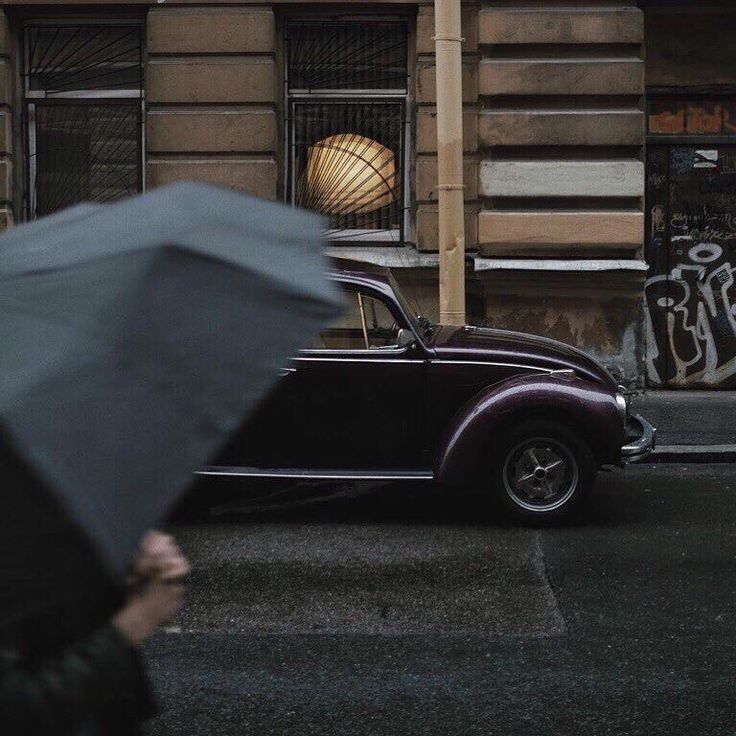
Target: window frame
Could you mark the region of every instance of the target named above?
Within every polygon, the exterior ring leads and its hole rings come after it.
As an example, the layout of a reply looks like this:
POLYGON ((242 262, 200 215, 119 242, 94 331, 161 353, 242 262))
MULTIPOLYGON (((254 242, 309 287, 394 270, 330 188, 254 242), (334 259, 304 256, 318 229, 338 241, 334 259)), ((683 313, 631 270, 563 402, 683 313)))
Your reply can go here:
POLYGON ((282 37, 284 108, 286 115, 284 130, 285 169, 283 198, 286 202, 296 207, 296 192, 293 183, 293 176, 296 169, 296 147, 295 143, 294 106, 300 102, 324 102, 345 103, 365 101, 374 102, 400 102, 402 106, 402 148, 400 160, 401 190, 401 222, 398 231, 387 229, 373 229, 357 230, 353 229, 327 230, 324 238, 332 244, 381 243, 396 245, 406 242, 410 226, 410 190, 411 108, 410 99, 411 95, 409 67, 410 57, 410 29, 407 17, 359 16, 341 16, 340 20, 369 23, 396 23, 404 26, 407 49, 406 83, 404 88, 368 89, 322 89, 315 91, 304 89, 289 89, 289 78, 288 27, 290 23, 335 19, 321 15, 289 15, 284 20, 282 37))
MULTIPOLYGON (((354 356, 376 358, 383 356, 388 356, 405 354, 410 350, 410 346, 389 346, 385 347, 364 349, 349 349, 305 348, 299 351, 298 357, 322 356, 327 357, 354 356)), ((358 294, 378 301, 384 304, 401 329, 410 329, 418 345, 420 343, 413 327, 410 322, 394 302, 379 291, 350 283, 340 283, 339 285, 345 292, 358 294)))
POLYGON ((22 24, 22 82, 21 86, 23 117, 23 135, 26 148, 24 166, 26 183, 23 209, 26 221, 37 218, 35 195, 37 176, 37 147, 36 112, 38 105, 53 105, 57 101, 83 105, 86 101, 90 104, 127 104, 133 106, 135 100, 139 100, 141 121, 139 137, 139 149, 138 174, 142 192, 146 192, 146 119, 145 86, 143 82, 145 46, 145 21, 137 18, 50 18, 28 19, 22 24), (48 93, 43 90, 30 90, 29 67, 30 60, 29 31, 32 27, 97 26, 106 27, 123 26, 138 27, 140 31, 141 49, 141 83, 139 88, 117 89, 82 90, 48 93))
POLYGON ((736 89, 718 89, 668 88, 649 87, 646 92, 644 106, 647 143, 653 145, 732 145, 736 144, 736 133, 730 135, 722 133, 665 133, 651 132, 649 123, 650 113, 650 103, 669 100, 682 101, 684 105, 693 102, 723 102, 736 103, 736 89))

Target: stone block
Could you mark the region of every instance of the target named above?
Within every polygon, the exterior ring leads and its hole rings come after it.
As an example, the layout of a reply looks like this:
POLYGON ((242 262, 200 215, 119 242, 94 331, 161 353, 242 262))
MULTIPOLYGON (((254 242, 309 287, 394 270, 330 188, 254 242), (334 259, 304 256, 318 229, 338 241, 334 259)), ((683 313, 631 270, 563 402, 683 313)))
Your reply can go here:
POLYGON ((276 126, 275 111, 223 107, 219 108, 173 108, 149 110, 147 117, 147 147, 150 152, 190 152, 217 153, 270 152, 275 150, 276 126))
MULTIPOLYGON (((436 67, 434 63, 428 62, 418 62, 417 70, 416 102, 421 104, 436 102, 436 67)), ((464 62, 462 68, 463 102, 476 102, 478 95, 478 65, 473 62, 464 62)))
MULTIPOLYGON (((416 147, 417 153, 432 153, 437 152, 436 109, 421 107, 416 110, 416 147)), ((477 150, 478 144, 478 133, 477 129, 478 119, 478 112, 474 110, 463 110, 463 148, 465 152, 473 152, 477 150)))
POLYGON ((7 159, 2 159, 0 162, 0 202, 8 202, 12 201, 13 193, 13 173, 11 161, 7 159))
POLYGON ((480 95, 639 95, 643 93, 644 83, 644 65, 641 59, 624 58, 620 59, 483 59, 479 65, 478 87, 480 95))
POLYGON ((0 105, 10 105, 13 101, 13 94, 12 71, 9 61, 3 58, 0 58, 0 105))
MULTIPOLYGON (((416 201, 437 201, 437 196, 436 188, 438 179, 437 156, 428 156, 424 155, 418 157, 416 163, 416 201)), ((476 200, 478 193, 478 164, 476 160, 466 158, 463 163, 463 176, 465 188, 465 200, 476 200)))
POLYGON ((516 212, 512 211, 484 210, 478 214, 478 241, 483 255, 530 255, 544 250, 561 251, 560 245, 570 249, 589 246, 599 249, 637 249, 643 245, 644 233, 644 213, 639 211, 573 211, 569 212, 551 211, 516 212))
POLYGON ((8 207, 3 207, 5 208, 0 208, 0 233, 6 230, 14 225, 14 218, 12 210, 8 207))
POLYGON ((478 39, 481 44, 588 44, 614 43, 629 44, 640 43, 643 39, 644 26, 642 10, 632 7, 591 7, 573 8, 569 7, 531 8, 485 8, 480 11, 478 21, 478 39))
POLYGON ((271 9, 240 7, 179 7, 175 8, 154 8, 147 15, 147 49, 150 54, 244 53, 272 53, 275 46, 274 15, 271 9))
POLYGON ((0 111, 0 153, 12 153, 12 117, 9 111, 0 111))
POLYGON ((276 199, 277 166, 274 159, 227 159, 201 158, 199 159, 150 159, 147 165, 147 179, 149 187, 163 186, 181 180, 201 181, 242 191, 252 195, 269 199, 276 199))
POLYGON ((13 53, 14 47, 13 39, 9 27, 6 14, 0 9, 0 56, 6 56, 11 57, 13 53))
POLYGON ((151 60, 146 67, 146 97, 149 103, 224 103, 273 102, 275 98, 275 73, 273 60, 268 58, 250 57, 208 59, 200 57, 174 60, 151 60))
POLYGON ((552 160, 531 161, 521 160, 482 160, 480 166, 480 191, 483 196, 492 197, 642 197, 644 193, 644 164, 636 160, 602 160, 586 161, 552 160))
MULTIPOLYGON (((438 251, 438 211, 436 205, 418 205, 416 219, 417 245, 418 249, 424 251, 438 251)), ((465 242, 466 250, 475 249, 477 242, 477 211, 471 207, 465 207, 465 242)))
POLYGON ((478 116, 478 140, 481 145, 490 146, 547 145, 593 145, 598 146, 615 145, 638 146, 644 143, 644 115, 639 109, 621 110, 509 110, 485 111, 478 116))
MULTIPOLYGON (((416 34, 416 49, 418 54, 435 54, 435 43, 433 39, 435 32, 435 21, 433 5, 426 5, 419 8, 417 17, 416 34)), ((464 39, 462 51, 471 52, 477 51, 478 41, 478 6, 463 3, 461 10, 461 32, 464 39)))

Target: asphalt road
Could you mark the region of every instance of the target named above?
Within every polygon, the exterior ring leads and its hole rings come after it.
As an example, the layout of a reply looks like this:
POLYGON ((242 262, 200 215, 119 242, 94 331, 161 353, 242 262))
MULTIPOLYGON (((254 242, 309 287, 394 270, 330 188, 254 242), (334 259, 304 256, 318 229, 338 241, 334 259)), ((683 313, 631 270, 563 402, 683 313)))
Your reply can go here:
POLYGON ((640 466, 600 477, 595 498, 577 524, 549 530, 518 529, 488 517, 484 510, 469 503, 451 505, 408 485, 352 490, 352 497, 302 505, 285 512, 232 513, 176 530, 195 567, 188 607, 168 632, 158 635, 148 646, 152 675, 163 709, 150 734, 280 735, 343 734, 540 735, 544 734, 736 735, 736 466, 640 466))

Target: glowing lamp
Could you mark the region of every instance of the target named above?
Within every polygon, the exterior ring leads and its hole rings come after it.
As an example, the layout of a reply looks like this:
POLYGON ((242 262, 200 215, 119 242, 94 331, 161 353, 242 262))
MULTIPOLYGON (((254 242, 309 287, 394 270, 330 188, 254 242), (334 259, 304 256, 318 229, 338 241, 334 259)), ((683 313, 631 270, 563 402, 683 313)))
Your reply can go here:
POLYGON ((397 175, 394 154, 390 149, 375 140, 355 134, 346 133, 329 136, 308 147, 305 173, 308 205, 321 212, 332 215, 359 214, 372 212, 393 202, 396 196, 397 175))

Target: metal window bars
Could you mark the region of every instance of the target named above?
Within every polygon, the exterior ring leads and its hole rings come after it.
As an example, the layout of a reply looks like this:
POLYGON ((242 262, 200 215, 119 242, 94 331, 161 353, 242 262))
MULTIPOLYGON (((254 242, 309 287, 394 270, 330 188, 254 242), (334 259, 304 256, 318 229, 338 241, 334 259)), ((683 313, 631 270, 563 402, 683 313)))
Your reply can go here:
POLYGON ((406 208, 405 187, 407 124, 407 32, 405 24, 396 22, 334 21, 288 21, 286 30, 287 68, 288 141, 291 155, 288 182, 291 201, 296 205, 316 210, 328 216, 330 221, 328 237, 333 240, 401 241, 403 237, 406 208))
POLYGON ((35 22, 27 25, 25 39, 25 122, 28 139, 28 178, 27 209, 29 217, 41 216, 82 201, 107 202, 139 192, 143 187, 143 65, 142 26, 136 23, 65 23, 35 22))

